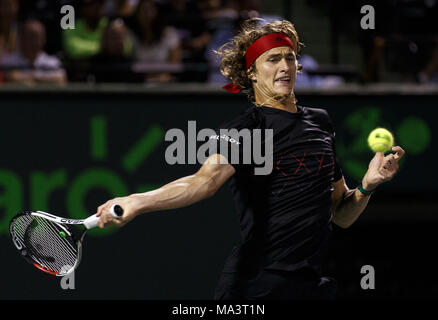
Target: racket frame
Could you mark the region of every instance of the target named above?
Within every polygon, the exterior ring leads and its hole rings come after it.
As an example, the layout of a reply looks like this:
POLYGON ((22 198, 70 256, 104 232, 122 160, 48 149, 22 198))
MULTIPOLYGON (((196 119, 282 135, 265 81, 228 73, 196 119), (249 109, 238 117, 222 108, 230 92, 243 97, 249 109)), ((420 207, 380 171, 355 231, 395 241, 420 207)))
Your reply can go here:
MULTIPOLYGON (((10 223, 9 229, 11 238, 16 248, 25 259, 39 269, 47 273, 58 276, 65 276, 73 272, 79 266, 82 256, 82 244, 86 231, 97 226, 100 217, 97 217, 96 214, 92 215, 85 219, 72 219, 56 216, 43 211, 23 211, 15 216, 10 223), (34 263, 39 261, 35 256, 29 256, 24 243, 22 243, 18 236, 16 236, 14 228, 14 222, 16 218, 24 215, 37 216, 55 223, 74 240, 77 246, 77 258, 74 265, 68 270, 55 271, 43 266, 41 263, 34 263), (82 225, 82 230, 75 228, 67 228, 62 225, 75 225, 80 228, 82 225)), ((110 209, 111 215, 116 218, 120 218, 124 212, 123 208, 117 205, 113 205, 110 209)))
POLYGON ((82 256, 82 242, 86 232, 85 231, 96 226, 99 218, 93 215, 85 219, 70 219, 57 216, 51 214, 43 211, 24 211, 14 217, 11 221, 9 229, 12 241, 19 252, 26 260, 37 268, 46 273, 61 277, 68 275, 73 272, 80 264, 82 256), (69 236, 73 239, 77 246, 77 258, 74 265, 68 270, 64 270, 56 271, 46 267, 42 264, 38 262, 38 260, 35 256, 30 257, 27 252, 25 244, 21 242, 18 236, 16 236, 13 223, 15 219, 24 215, 37 216, 55 223, 69 236), (65 227, 65 225, 72 225, 83 226, 85 230, 74 230, 65 227))

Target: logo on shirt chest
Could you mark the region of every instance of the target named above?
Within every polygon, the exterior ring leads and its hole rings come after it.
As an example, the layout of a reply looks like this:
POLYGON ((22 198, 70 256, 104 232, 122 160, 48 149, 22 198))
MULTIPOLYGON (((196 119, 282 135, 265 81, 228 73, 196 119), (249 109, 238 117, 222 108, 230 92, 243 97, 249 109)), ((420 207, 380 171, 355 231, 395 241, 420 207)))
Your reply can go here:
POLYGON ((313 152, 289 153, 281 155, 278 160, 275 161, 273 174, 276 174, 277 183, 275 183, 278 187, 273 190, 272 193, 275 197, 280 197, 288 193, 293 189, 298 189, 305 192, 311 188, 315 187, 315 184, 320 184, 324 181, 329 181, 332 177, 334 173, 334 168, 335 164, 333 154, 327 151, 328 152, 313 152))
POLYGON ((275 169, 281 174, 286 177, 304 174, 320 173, 321 170, 330 166, 332 172, 334 168, 334 162, 332 154, 327 152, 323 153, 312 153, 304 152, 302 153, 288 153, 280 156, 279 160, 275 161, 275 169))

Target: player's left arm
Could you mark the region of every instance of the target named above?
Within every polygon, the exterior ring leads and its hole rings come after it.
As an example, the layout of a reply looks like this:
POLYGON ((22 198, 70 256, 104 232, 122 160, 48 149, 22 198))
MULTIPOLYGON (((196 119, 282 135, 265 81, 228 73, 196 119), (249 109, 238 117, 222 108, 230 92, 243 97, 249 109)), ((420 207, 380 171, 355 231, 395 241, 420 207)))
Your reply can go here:
MULTIPOLYGON (((346 228, 350 226, 355 222, 366 207, 371 195, 366 195, 357 189, 349 189, 343 177, 332 184, 334 189, 332 195, 332 204, 333 222, 342 228, 346 228)), ((377 152, 369 164, 368 169, 362 180, 362 187, 366 190, 371 191, 375 189, 381 184, 392 179, 398 170, 398 162, 406 152, 400 146, 396 146, 391 149, 396 153, 391 153, 386 156, 381 152, 377 152)))

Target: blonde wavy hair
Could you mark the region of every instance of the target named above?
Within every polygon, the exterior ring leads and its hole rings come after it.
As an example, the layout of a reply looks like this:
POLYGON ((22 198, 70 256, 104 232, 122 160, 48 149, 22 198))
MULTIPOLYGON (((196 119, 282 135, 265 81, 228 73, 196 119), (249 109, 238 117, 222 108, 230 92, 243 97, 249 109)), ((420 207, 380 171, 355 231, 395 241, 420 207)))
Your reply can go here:
MULTIPOLYGON (((232 82, 242 88, 242 91, 247 94, 250 100, 254 102, 254 90, 251 81, 247 75, 255 71, 255 63, 252 64, 248 70, 246 70, 245 54, 249 46, 258 39, 266 35, 273 33, 282 33, 289 37, 294 45, 295 54, 298 55, 303 44, 299 42, 299 38, 294 26, 292 23, 286 20, 277 20, 269 23, 265 20, 260 18, 252 18, 242 22, 241 29, 235 37, 230 41, 221 46, 215 53, 221 56, 220 70, 222 74, 232 80, 232 82)), ((297 71, 301 71, 302 67, 299 63, 297 71)))

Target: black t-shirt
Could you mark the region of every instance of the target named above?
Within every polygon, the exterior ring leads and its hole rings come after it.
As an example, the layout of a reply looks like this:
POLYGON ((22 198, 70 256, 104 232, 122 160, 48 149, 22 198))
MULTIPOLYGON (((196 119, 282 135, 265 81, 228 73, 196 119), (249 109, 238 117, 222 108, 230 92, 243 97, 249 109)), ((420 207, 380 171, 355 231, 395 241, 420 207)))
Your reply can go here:
POLYGON ((217 136, 210 136, 210 143, 227 158, 236 171, 229 182, 239 216, 241 232, 241 243, 234 247, 225 265, 224 272, 243 272, 250 273, 260 268, 276 269, 293 271, 302 267, 311 267, 319 272, 322 258, 331 232, 332 183, 342 178, 342 172, 336 160, 335 147, 335 132, 327 112, 322 109, 297 106, 298 112, 294 113, 266 106, 260 107, 252 106, 235 118, 216 129, 217 136), (262 134, 262 153, 272 156, 272 173, 261 175, 255 173, 254 168, 262 166, 259 161, 243 162, 242 156, 249 151, 243 147, 250 139, 255 140, 254 129, 272 129, 273 138, 262 134), (238 130, 247 129, 252 133, 250 137, 233 133, 223 134, 220 129, 234 129, 238 130), (239 163, 231 158, 232 148, 240 150, 239 163), (272 154, 267 146, 268 141, 273 142, 272 154))

